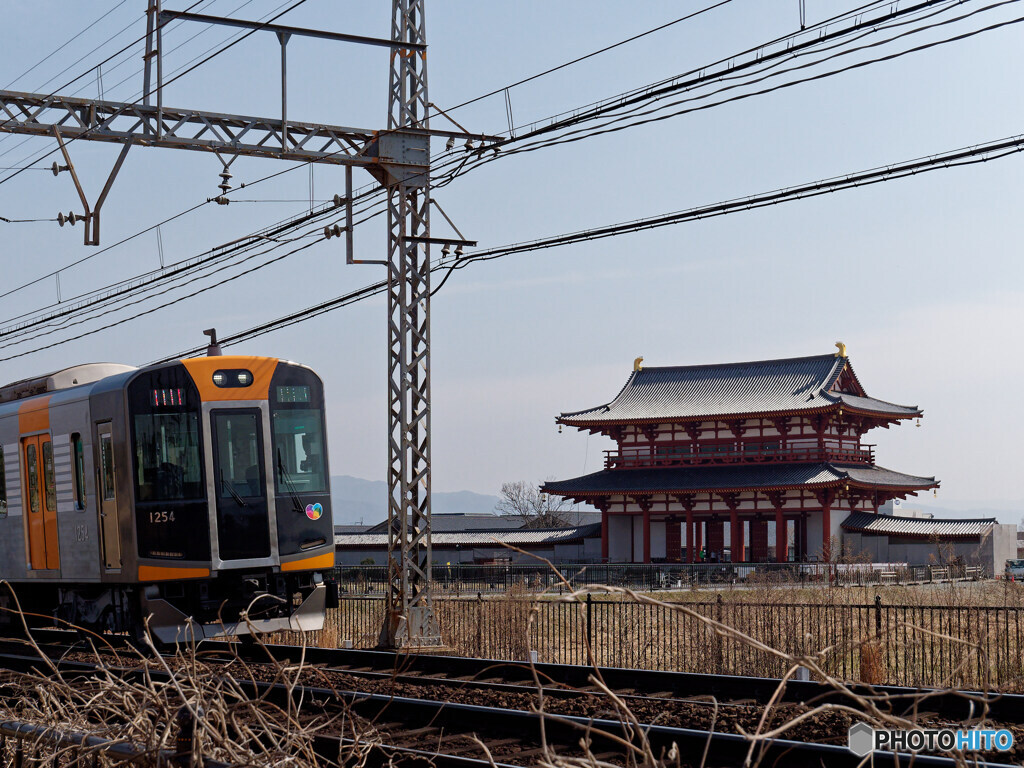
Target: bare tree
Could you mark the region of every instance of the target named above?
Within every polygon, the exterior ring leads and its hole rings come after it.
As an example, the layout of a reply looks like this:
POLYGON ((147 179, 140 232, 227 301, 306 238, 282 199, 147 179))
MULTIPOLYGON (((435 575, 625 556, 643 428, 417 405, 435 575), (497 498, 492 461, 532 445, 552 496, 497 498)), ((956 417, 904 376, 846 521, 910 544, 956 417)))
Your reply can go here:
POLYGON ((524 481, 503 483, 501 490, 501 499, 496 505, 495 509, 499 514, 517 518, 522 521, 523 527, 530 528, 551 528, 564 526, 569 523, 569 501, 562 497, 554 497, 540 491, 538 487, 524 481))

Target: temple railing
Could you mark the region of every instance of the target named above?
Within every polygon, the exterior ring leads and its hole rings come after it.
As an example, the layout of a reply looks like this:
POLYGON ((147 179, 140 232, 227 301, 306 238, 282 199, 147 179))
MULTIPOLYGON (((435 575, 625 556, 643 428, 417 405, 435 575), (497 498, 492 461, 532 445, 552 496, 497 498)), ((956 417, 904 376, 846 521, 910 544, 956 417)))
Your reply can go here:
POLYGON ((655 453, 636 453, 605 450, 605 469, 675 467, 686 466, 742 465, 757 464, 812 462, 826 461, 844 463, 874 464, 874 446, 864 446, 860 448, 840 448, 827 446, 823 448, 815 447, 782 447, 768 451, 757 452, 741 450, 718 451, 711 453, 669 453, 664 449, 656 449, 655 453))

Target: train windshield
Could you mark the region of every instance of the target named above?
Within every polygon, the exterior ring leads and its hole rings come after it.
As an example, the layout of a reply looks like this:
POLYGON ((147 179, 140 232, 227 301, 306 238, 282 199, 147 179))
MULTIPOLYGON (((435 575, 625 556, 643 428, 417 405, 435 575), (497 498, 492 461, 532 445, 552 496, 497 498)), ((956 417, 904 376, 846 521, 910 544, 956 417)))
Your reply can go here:
POLYGON ((313 372, 303 368, 281 365, 276 372, 270 389, 273 461, 277 495, 315 494, 327 492, 328 485, 322 385, 313 372))
POLYGON ((326 478, 324 468, 324 445, 322 429, 323 415, 320 409, 298 408, 286 410, 275 410, 272 420, 273 428, 275 474, 277 478, 277 490, 282 493, 293 492, 322 492, 326 490, 326 478))
POLYGON ((142 373, 129 385, 130 419, 133 441, 134 477, 137 502, 168 502, 201 500, 206 496, 203 466, 198 393, 183 367, 170 367, 142 373))
POLYGON ((201 473, 199 439, 199 422, 197 413, 161 413, 134 416, 138 501, 165 501, 198 499, 204 496, 201 473))

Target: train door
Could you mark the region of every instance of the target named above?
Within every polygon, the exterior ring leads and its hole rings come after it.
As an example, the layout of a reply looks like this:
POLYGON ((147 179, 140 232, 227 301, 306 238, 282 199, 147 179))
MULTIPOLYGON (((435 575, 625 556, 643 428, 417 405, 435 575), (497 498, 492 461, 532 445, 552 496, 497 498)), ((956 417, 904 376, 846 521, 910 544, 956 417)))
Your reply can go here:
POLYGON ((99 447, 99 461, 97 471, 97 490, 100 521, 99 527, 105 568, 109 570, 117 570, 121 568, 121 558, 117 508, 114 457, 111 423, 107 422, 97 425, 97 443, 99 447))
POLYGON ((214 467, 213 485, 215 489, 219 554, 222 560, 246 560, 270 557, 270 531, 261 411, 257 408, 211 410, 211 430, 213 445, 214 467))
POLYGON ((32 569, 60 569, 55 474, 52 444, 49 435, 36 435, 22 439, 24 475, 23 481, 25 489, 30 563, 32 569))

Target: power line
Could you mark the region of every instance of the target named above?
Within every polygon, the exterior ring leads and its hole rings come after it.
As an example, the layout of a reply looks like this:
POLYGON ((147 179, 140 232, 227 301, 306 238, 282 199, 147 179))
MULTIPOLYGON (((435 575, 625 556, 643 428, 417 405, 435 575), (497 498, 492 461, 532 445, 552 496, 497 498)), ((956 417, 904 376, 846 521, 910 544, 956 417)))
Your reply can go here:
MULTIPOLYGON (((924 27, 909 30, 887 39, 833 54, 805 64, 778 72, 772 72, 761 78, 733 85, 725 85, 707 93, 700 94, 666 104, 638 114, 617 116, 602 124, 519 146, 506 147, 502 153, 486 156, 479 152, 475 158, 464 158, 460 167, 437 186, 443 186, 471 170, 498 158, 577 141, 679 116, 770 93, 804 83, 822 79, 880 62, 887 61, 934 47, 958 41, 1023 21, 1024 17, 998 23, 947 38, 824 72, 807 76, 751 92, 737 94, 706 104, 679 109, 670 113, 639 119, 643 115, 655 114, 671 107, 707 99, 721 93, 802 69, 808 68, 839 57, 889 43, 915 33, 946 25, 1001 6, 1021 1, 1019 0, 1005 0, 958 17, 924 27), (622 126, 616 124, 627 120, 631 120, 622 126)), ((514 141, 517 145, 528 136, 522 135, 514 141)), ((727 79, 716 75, 713 80, 727 79)))
POLYGON ((113 322, 99 328, 89 330, 74 336, 50 343, 41 347, 0 358, 0 362, 5 362, 59 346, 126 323, 206 292, 277 262, 294 254, 307 249, 319 243, 321 238, 279 256, 268 262, 257 266, 212 285, 197 290, 185 296, 179 297, 139 313, 131 317, 113 322))
MULTIPOLYGON (((135 292, 144 287, 153 283, 159 282, 163 280, 162 276, 158 276, 156 280, 147 281, 143 285, 139 286, 134 286, 129 290, 118 292, 112 295, 107 296, 102 298, 102 300, 98 301, 89 302, 89 306, 102 303, 107 302, 111 300, 120 296, 135 292)), ((37 326, 46 323, 51 323, 53 318, 65 314, 66 314, 70 311, 66 309, 58 313, 44 317, 38 318, 32 322, 31 326, 37 326)), ((290 171, 295 170, 295 167, 289 169, 275 173, 258 180, 252 183, 257 183, 262 180, 286 173, 290 171)), ((919 10, 924 7, 931 7, 937 4, 934 2, 927 2, 918 5, 909 10, 919 10)), ((367 196, 359 196, 362 197, 369 197, 379 193, 379 189, 371 189, 370 193, 367 194, 367 196)), ((461 172, 466 172, 482 162, 491 162, 488 160, 482 160, 484 161, 479 161, 474 165, 461 172)), ((879 29, 878 24, 878 19, 873 19, 873 23, 877 25, 872 28, 872 31, 875 31, 879 29)), ((10 333, 24 329, 26 326, 24 325, 17 328, 18 329, 13 329, 10 333)), ((204 263, 199 263, 187 268, 202 267, 204 263)), ((477 254, 475 258, 481 258, 485 255, 481 254, 477 254)), ((508 154, 514 154, 512 153, 517 152, 520 150, 514 150, 508 154)), ((449 181, 457 175, 462 175, 459 173, 452 176, 449 181)), ((747 97, 752 94, 745 94, 741 97, 747 97)), ((1012 2, 1017 0, 1007 0, 1007 2, 1012 2)), ((46 276, 52 276, 56 273, 52 273, 46 276)), ((843 34, 849 34, 849 31, 847 31, 843 34)), ((910 32, 915 32, 919 30, 913 30, 910 32)), ((43 280, 39 279, 33 283, 43 280)), ((934 11, 934 14, 941 11, 934 11)), ((907 22, 903 22, 902 24, 907 24, 907 22)), ((891 42, 889 40, 882 42, 891 42)), ((815 61, 813 63, 817 63, 820 61, 815 61)), ((873 45, 881 44, 882 43, 877 43, 873 45)), ((984 10, 988 8, 984 8, 980 10, 984 10)), ((973 11, 976 13, 981 11, 973 11)), ((721 79, 720 75, 717 79, 721 79)), ((995 6, 988 6, 989 8, 995 6)), ((869 34, 865 32, 864 35, 869 34)), ((730 88, 736 86, 729 86, 730 88)), ((998 3, 1001 4, 1007 4, 1005 3, 998 3)), ((57 270, 58 273, 61 270, 57 270)), ((104 288, 99 290, 105 290, 104 288)), ((958 20, 956 19, 950 19, 953 20, 958 20)), ((827 60, 825 59, 819 59, 822 60, 827 60)), ((947 22, 942 24, 947 24, 947 22)), ((963 18, 964 16, 960 17, 963 18)), ((300 167, 302 166, 295 166, 300 167)))
MULTIPOLYGON (((513 254, 552 248, 739 212, 897 179, 925 172, 986 162, 1024 151, 1024 134, 908 161, 759 194, 641 219, 498 247, 465 255, 452 261, 437 260, 431 267, 431 273, 447 269, 447 274, 431 293, 439 291, 453 272, 475 261, 490 260, 513 254)), ((384 292, 387 282, 381 281, 237 333, 222 337, 218 342, 223 346, 230 346, 304 321, 384 292)), ((196 347, 153 363, 200 354, 205 347, 196 347)))
POLYGON ((108 10, 95 20, 83 29, 78 31, 63 43, 33 65, 10 81, 7 85, 3 86, 5 90, 10 88, 14 83, 40 66, 73 42, 79 39, 87 32, 112 13, 124 5, 129 0, 123 0, 108 10))
MULTIPOLYGON (((304 4, 308 0, 298 0, 280 13, 263 23, 259 27, 252 29, 178 74, 167 81, 162 83, 157 90, 161 90, 188 74, 209 61, 225 52, 235 45, 258 31, 265 26, 304 4)), ((77 139, 85 138, 92 129, 89 129, 68 139, 64 144, 69 144, 77 139)), ((18 175, 26 169, 21 169, 0 180, 0 186, 18 175)), ((53 149, 32 161, 33 163, 58 151, 53 149)), ((182 12, 188 12, 205 0, 198 0, 182 12)), ((105 63, 115 56, 127 49, 125 48, 99 64, 105 63)), ((145 38, 145 35, 128 46, 133 45, 145 38)), ((12 118, 5 121, 2 125, 9 123, 12 118)), ((130 103, 130 105, 136 104, 138 99, 130 103)), ((56 94, 51 92, 50 97, 56 94)), ((62 90, 66 85, 57 90, 62 90)), ((96 68, 92 67, 89 71, 96 68)))
POLYGON ((484 94, 460 103, 452 107, 446 108, 445 113, 453 111, 506 91, 550 74, 642 38, 704 14, 727 4, 733 0, 721 0, 716 3, 630 37, 573 59, 484 94))

